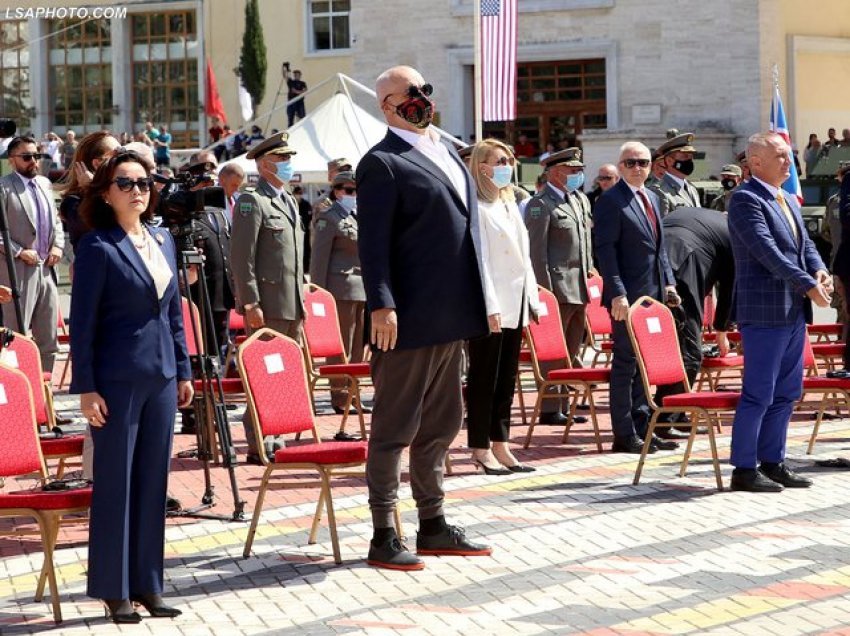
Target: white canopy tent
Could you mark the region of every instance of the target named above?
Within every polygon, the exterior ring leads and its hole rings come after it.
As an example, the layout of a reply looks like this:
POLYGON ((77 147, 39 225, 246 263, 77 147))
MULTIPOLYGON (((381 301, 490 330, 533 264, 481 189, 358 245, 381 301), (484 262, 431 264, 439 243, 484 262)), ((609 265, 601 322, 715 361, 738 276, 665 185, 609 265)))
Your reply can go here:
MULTIPOLYGON (((386 123, 355 102, 350 89, 355 88, 369 100, 369 106, 375 104, 375 92, 341 73, 310 90, 317 90, 329 81, 337 80, 337 90, 326 100, 287 130, 289 134, 289 145, 297 152, 291 159, 296 180, 300 179, 302 183, 325 184, 327 180, 327 162, 344 156, 356 165, 365 153, 385 136, 387 129, 386 123)), ((257 175, 256 163, 243 155, 222 163, 219 169, 232 162, 240 165, 248 176, 257 175)), ((437 129, 439 133, 460 144, 458 140, 437 129)), ((271 117, 270 113, 254 120, 271 117)), ((377 112, 377 105, 372 109, 377 112)))

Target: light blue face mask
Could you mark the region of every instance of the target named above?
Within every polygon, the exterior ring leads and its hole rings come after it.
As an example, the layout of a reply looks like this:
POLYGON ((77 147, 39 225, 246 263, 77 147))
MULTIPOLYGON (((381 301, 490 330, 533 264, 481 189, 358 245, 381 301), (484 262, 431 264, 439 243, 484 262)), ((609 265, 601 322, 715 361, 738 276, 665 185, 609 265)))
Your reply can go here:
POLYGON ((585 179, 584 172, 573 174, 567 176, 566 187, 569 192, 572 192, 579 189, 584 185, 585 179))
POLYGON ((493 167, 493 175, 491 179, 496 186, 501 189, 507 186, 511 183, 513 172, 513 166, 506 166, 498 165, 493 167))
POLYGON ((290 161, 283 162, 276 162, 276 174, 279 179, 285 183, 290 181, 293 175, 294 171, 290 161))
POLYGON ((355 195, 343 195, 342 197, 338 197, 337 200, 340 204, 346 211, 350 213, 355 209, 357 200, 355 195))

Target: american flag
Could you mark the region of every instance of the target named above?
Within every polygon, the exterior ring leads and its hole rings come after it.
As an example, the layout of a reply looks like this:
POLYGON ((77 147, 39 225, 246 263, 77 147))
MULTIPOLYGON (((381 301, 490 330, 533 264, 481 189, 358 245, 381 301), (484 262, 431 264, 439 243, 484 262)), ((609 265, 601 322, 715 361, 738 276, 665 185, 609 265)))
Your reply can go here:
POLYGON ((781 97, 778 86, 776 86, 774 92, 771 107, 769 129, 781 136, 788 145, 791 164, 790 174, 787 180, 782 184, 782 188, 790 194, 795 196, 799 204, 802 205, 804 201, 800 182, 791 148, 791 141, 781 97))
POLYGON ((500 121, 516 119, 516 51, 517 47, 516 28, 517 17, 516 0, 479 0, 481 4, 481 48, 482 108, 484 121, 500 121))

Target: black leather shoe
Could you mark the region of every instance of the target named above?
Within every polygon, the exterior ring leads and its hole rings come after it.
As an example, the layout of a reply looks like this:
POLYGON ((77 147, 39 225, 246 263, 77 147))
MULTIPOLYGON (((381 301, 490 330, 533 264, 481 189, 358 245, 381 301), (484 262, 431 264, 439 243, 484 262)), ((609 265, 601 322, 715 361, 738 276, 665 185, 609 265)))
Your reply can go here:
MULTIPOLYGON (((615 453, 641 454, 644 442, 638 436, 632 436, 627 438, 615 438, 611 450, 615 453)), ((656 452, 657 449, 651 444, 648 450, 648 454, 652 454, 656 452)))
POLYGON ((142 618, 137 612, 133 611, 133 607, 128 599, 121 600, 103 600, 107 617, 115 624, 137 624, 141 622, 142 618))
POLYGON ((424 562, 408 550, 405 545, 401 542, 397 536, 391 536, 390 538, 378 545, 371 541, 367 560, 367 564, 374 567, 405 571, 422 570, 425 566, 424 562))
POLYGON ((507 467, 508 470, 512 472, 523 473, 535 472, 537 468, 526 464, 519 463, 507 467))
POLYGON ((814 484, 812 480, 796 473, 788 468, 784 463, 772 464, 767 464, 763 463, 759 468, 759 472, 774 482, 788 488, 807 488, 814 484))
POLYGON ((654 448, 656 450, 675 450, 679 448, 679 443, 670 440, 666 441, 661 439, 657 436, 653 435, 651 442, 651 448, 654 448))
POLYGON ((465 538, 465 532, 460 526, 447 525, 441 533, 436 535, 424 535, 417 531, 417 555, 445 555, 468 556, 488 556, 492 554, 492 548, 486 545, 474 543, 465 538))
POLYGON ((338 431, 334 436, 334 441, 346 441, 350 442, 361 441, 361 438, 358 436, 350 434, 344 431, 338 431))
POLYGON ((586 416, 580 415, 577 415, 573 416, 572 421, 575 424, 581 424, 586 423, 588 422, 588 418, 586 416))
POLYGON ((667 427, 655 427, 655 434, 658 438, 670 440, 678 440, 687 439, 688 435, 675 428, 667 427))
POLYGON ((245 463, 252 465, 263 466, 262 460, 258 454, 248 454, 245 459, 245 463))
POLYGON ((137 605, 141 605, 147 610, 151 617, 160 618, 175 618, 181 615, 182 611, 176 608, 170 607, 164 604, 160 595, 156 594, 146 594, 142 595, 130 595, 130 601, 137 605))
POLYGON ((783 485, 772 480, 767 477, 760 471, 753 469, 742 469, 736 468, 732 475, 730 488, 734 491, 763 492, 780 492, 784 489, 783 485))
POLYGON ((566 425, 569 419, 566 415, 558 411, 553 412, 543 413, 540 416, 539 423, 545 425, 566 425))

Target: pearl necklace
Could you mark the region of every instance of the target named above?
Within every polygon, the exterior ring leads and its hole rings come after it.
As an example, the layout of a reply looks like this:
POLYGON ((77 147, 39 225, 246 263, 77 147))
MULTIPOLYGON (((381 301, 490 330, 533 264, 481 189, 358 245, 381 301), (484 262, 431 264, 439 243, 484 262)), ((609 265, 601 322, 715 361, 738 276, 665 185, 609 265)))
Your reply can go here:
POLYGON ((136 248, 140 250, 144 249, 147 245, 148 241, 147 233, 143 229, 142 234, 142 239, 141 243, 138 243, 134 240, 132 235, 130 235, 131 241, 136 248))

